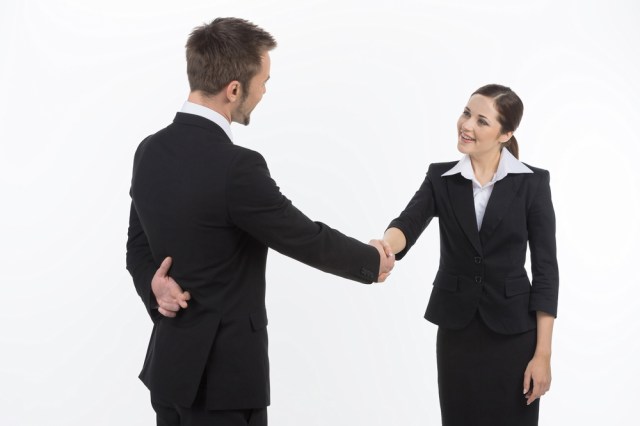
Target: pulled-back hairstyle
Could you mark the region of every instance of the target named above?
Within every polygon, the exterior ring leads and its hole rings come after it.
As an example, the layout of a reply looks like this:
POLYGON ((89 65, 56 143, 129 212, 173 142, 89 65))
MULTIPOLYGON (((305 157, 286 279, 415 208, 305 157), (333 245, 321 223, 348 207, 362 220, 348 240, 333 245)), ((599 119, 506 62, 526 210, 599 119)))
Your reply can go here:
MULTIPOLYGON (((482 87, 475 91, 472 95, 478 94, 492 99, 495 107, 498 113, 498 120, 501 126, 501 133, 514 132, 519 126, 523 113, 523 103, 516 93, 508 87, 496 84, 490 84, 482 87)), ((514 156, 515 158, 519 158, 519 150, 516 138, 513 135, 504 145, 514 156)))
POLYGON ((277 44, 274 38, 267 32, 250 22, 239 18, 218 18, 209 23, 195 28, 188 38, 186 45, 187 73, 191 91, 199 90, 209 95, 214 95, 218 93, 232 81, 237 80, 242 86, 243 97, 248 94, 247 90, 250 81, 259 71, 261 67, 261 55, 275 48, 277 44))

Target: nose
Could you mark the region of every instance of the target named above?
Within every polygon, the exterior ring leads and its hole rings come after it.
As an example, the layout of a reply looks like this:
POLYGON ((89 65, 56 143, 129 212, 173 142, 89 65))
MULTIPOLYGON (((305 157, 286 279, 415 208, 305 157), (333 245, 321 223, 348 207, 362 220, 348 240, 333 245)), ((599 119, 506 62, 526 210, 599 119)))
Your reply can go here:
POLYGON ((467 132, 471 131, 472 128, 471 123, 471 117, 467 118, 466 117, 462 119, 461 120, 460 127, 463 131, 467 132))

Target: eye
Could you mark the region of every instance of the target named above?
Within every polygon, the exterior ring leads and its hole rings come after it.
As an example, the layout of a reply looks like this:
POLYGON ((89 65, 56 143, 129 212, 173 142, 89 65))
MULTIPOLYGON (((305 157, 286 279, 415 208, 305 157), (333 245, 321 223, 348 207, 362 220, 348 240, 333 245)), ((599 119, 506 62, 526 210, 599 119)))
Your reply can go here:
POLYGON ((464 110, 462 115, 466 117, 470 117, 470 115, 471 115, 469 111, 465 109, 466 110, 464 110))
POLYGON ((481 119, 479 120, 478 121, 479 125, 488 126, 488 124, 485 120, 481 119))

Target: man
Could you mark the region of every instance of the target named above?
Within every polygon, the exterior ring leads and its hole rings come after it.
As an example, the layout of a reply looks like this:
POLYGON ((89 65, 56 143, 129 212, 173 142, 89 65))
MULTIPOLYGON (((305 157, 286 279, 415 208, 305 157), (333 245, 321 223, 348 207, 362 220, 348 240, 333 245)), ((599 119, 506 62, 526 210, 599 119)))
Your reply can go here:
POLYGON ((266 425, 266 408, 270 403, 265 300, 265 265, 269 247, 318 269, 359 282, 383 281, 392 269, 395 257, 377 241, 363 244, 305 216, 284 196, 271 178, 265 161, 259 153, 232 144, 230 122, 249 124, 251 113, 263 96, 270 71, 269 51, 277 45, 271 35, 247 21, 233 18, 221 18, 195 29, 189 37, 186 48, 187 70, 191 91, 187 101, 172 124, 143 140, 135 155, 131 190, 132 202, 127 247, 127 268, 155 325, 140 378, 149 389, 159 425, 266 425))

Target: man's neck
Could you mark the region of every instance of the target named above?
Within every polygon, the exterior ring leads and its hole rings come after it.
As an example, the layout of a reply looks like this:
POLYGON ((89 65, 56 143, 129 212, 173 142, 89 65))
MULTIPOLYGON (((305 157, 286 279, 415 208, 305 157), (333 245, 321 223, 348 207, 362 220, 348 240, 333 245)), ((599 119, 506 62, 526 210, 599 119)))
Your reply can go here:
POLYGON ((189 95, 187 100, 192 103, 197 104, 210 109, 216 112, 221 115, 231 124, 231 117, 230 108, 225 108, 225 104, 220 94, 216 95, 207 95, 200 91, 192 91, 189 95))

